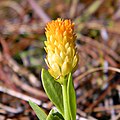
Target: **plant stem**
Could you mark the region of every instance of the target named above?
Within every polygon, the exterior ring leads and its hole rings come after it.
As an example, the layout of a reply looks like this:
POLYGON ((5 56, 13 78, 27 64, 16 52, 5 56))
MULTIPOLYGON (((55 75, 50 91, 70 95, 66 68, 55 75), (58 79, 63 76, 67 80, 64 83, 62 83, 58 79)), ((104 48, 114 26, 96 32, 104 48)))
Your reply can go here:
POLYGON ((63 97, 64 111, 64 119, 66 120, 70 120, 69 107, 68 103, 67 90, 67 81, 68 80, 64 79, 64 82, 62 86, 63 97))

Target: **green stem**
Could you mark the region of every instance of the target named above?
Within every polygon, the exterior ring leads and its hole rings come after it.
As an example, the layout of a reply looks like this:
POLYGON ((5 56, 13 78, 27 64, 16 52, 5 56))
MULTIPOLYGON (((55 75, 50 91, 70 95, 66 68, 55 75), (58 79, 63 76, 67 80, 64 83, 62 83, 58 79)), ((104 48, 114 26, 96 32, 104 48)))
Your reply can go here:
POLYGON ((64 119, 66 120, 70 120, 69 107, 68 103, 67 90, 67 81, 68 80, 64 79, 64 82, 62 86, 63 97, 64 111, 64 119))

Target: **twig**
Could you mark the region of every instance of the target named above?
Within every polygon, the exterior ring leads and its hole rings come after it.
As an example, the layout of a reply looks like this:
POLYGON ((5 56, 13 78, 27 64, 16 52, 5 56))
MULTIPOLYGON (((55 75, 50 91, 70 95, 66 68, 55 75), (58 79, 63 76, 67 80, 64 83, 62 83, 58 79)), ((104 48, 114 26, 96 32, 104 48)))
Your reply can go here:
POLYGON ((12 113, 17 114, 23 112, 23 109, 21 107, 15 108, 10 107, 2 104, 0 102, 0 108, 1 108, 6 111, 12 113))
POLYGON ((13 1, 7 1, 9 0, 5 1, 0 1, 0 7, 9 7, 16 11, 21 17, 24 15, 24 10, 23 9, 17 2, 13 1))
POLYGON ((1 114, 4 115, 8 113, 4 110, 2 109, 0 109, 0 110, 0 116, 1 114))
POLYGON ((9 55, 7 54, 11 55, 10 54, 9 48, 4 39, 3 40, 1 36, 0 38, 0 42, 2 46, 3 50, 3 53, 9 55))
POLYGON ((96 107, 93 109, 93 113, 94 112, 107 111, 111 111, 112 109, 119 110, 120 110, 120 105, 112 105, 114 106, 101 107, 96 107))
POLYGON ((100 67, 99 68, 95 68, 91 69, 84 73, 75 78, 74 80, 77 81, 82 79, 86 76, 92 73, 103 70, 109 70, 114 71, 120 73, 120 69, 118 68, 110 67, 106 68, 100 67))
POLYGON ((120 56, 111 49, 103 44, 100 44, 100 43, 96 41, 91 38, 78 34, 77 33, 78 40, 79 38, 81 42, 82 41, 88 43, 93 46, 99 48, 100 48, 110 55, 111 56, 117 61, 120 62, 120 56))
POLYGON ((90 29, 100 30, 104 28, 105 29, 110 33, 111 33, 115 34, 120 35, 119 25, 120 27, 119 23, 114 23, 114 25, 112 27, 108 26, 106 26, 99 21, 94 21, 94 20, 90 22, 88 22, 82 26, 89 28, 90 29), (117 29, 114 29, 115 28, 117 29))
POLYGON ((0 115, 0 120, 5 120, 5 116, 4 115, 0 115))
POLYGON ((28 70, 23 67, 22 67, 18 64, 17 63, 17 62, 12 59, 9 55, 7 55, 4 57, 8 60, 9 58, 8 64, 7 62, 8 65, 12 70, 20 75, 22 75, 26 77, 27 79, 28 77, 28 79, 33 86, 38 87, 40 86, 40 81, 28 70))
POLYGON ((35 89, 37 88, 32 87, 27 84, 23 83, 25 82, 20 81, 17 75, 15 74, 13 74, 11 79, 12 79, 13 82, 23 90, 29 93, 40 97, 40 99, 46 100, 47 98, 46 94, 41 90, 35 89))
MULTIPOLYGON (((34 33, 39 34, 40 35, 44 33, 44 28, 45 26, 42 22, 36 23, 35 22, 30 25, 25 23, 20 24, 22 23, 11 23, 8 21, 4 21, 3 24, 0 25, 4 27, 5 28, 1 31, 0 31, 3 35, 7 35, 7 34, 11 35, 9 37, 10 39, 14 37, 14 36, 18 36, 21 32, 29 34, 29 36, 27 38, 31 40, 34 39, 35 39, 35 37, 34 33), (8 33, 12 33, 10 34, 8 33)), ((11 39, 10 42, 12 41, 11 39)))
POLYGON ((1 79, 4 83, 5 84, 8 86, 10 86, 14 89, 16 89, 16 87, 11 80, 11 83, 10 81, 9 74, 6 74, 3 68, 2 67, 1 63, 0 65, 0 81, 1 79))
MULTIPOLYGON (((87 21, 91 14, 92 15, 95 11, 96 13, 96 11, 101 5, 105 0, 97 0, 91 4, 88 8, 88 9, 85 10, 83 15, 76 18, 74 22, 78 24, 79 23, 83 21, 83 20, 86 21, 87 21)), ((79 27, 79 26, 78 25, 78 27, 79 27)))
POLYGON ((86 120, 98 120, 94 118, 95 117, 89 116, 84 112, 79 109, 77 109, 77 113, 81 116, 85 118, 89 118, 86 120))
POLYGON ((46 23, 50 21, 51 20, 42 9, 39 5, 38 7, 38 4, 34 1, 36 0, 27 0, 28 2, 31 6, 38 16, 38 17, 42 19, 44 23, 46 23))
POLYGON ((41 101, 32 97, 25 95, 19 92, 15 91, 11 89, 10 89, 0 86, 0 92, 2 92, 10 95, 18 98, 23 100, 28 101, 30 100, 39 105, 41 105, 41 101))
POLYGON ((71 7, 70 8, 70 13, 69 11, 70 15, 69 13, 70 18, 73 18, 75 15, 77 9, 78 1, 79 0, 73 0, 72 3, 71 7))
POLYGON ((90 91, 83 93, 85 94, 77 98, 77 103, 78 105, 81 101, 85 101, 83 100, 87 98, 87 97, 92 95, 94 91, 93 89, 88 90, 90 91))
MULTIPOLYGON (((117 116, 116 114, 115 120, 120 120, 120 112, 117 116)), ((111 118, 111 120, 112 120, 112 119, 111 118)))
POLYGON ((22 67, 19 65, 18 65, 16 61, 11 58, 8 45, 7 45, 6 41, 1 38, 0 37, 0 42, 2 45, 4 54, 4 58, 7 60, 10 60, 8 61, 7 62, 8 66, 15 72, 19 74, 20 76, 20 74, 23 75, 28 78, 28 79, 33 86, 38 87, 40 86, 40 83, 38 79, 29 71, 23 67, 22 67))
MULTIPOLYGON (((99 53, 99 49, 95 47, 93 48, 94 47, 89 44, 87 44, 83 46, 79 46, 78 44, 77 48, 78 52, 81 51, 79 52, 83 52, 91 56, 92 56, 93 59, 96 59, 97 63, 100 63, 99 56, 100 52, 102 52, 104 54, 104 51, 101 50, 99 53)), ((114 58, 111 58, 113 57, 107 54, 104 55, 104 56, 105 60, 109 61, 107 62, 111 64, 109 65, 112 66, 117 67, 117 63, 115 62, 114 58)), ((81 56, 81 55, 80 54, 80 56, 81 56)))
POLYGON ((113 84, 110 84, 107 89, 103 92, 103 94, 99 96, 97 100, 96 100, 91 104, 90 104, 88 108, 85 109, 85 112, 89 113, 89 112, 93 111, 93 109, 98 103, 104 99, 107 94, 111 91, 111 89, 115 88, 119 82, 119 81, 113 84))

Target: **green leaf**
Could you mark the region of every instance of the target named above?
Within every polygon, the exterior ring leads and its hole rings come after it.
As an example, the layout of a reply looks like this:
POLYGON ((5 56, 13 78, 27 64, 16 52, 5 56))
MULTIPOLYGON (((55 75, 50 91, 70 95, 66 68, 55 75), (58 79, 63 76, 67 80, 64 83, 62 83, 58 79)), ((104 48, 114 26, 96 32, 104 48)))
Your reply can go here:
POLYGON ((57 108, 62 115, 63 115, 64 111, 63 106, 63 99, 62 92, 62 88, 60 84, 54 80, 54 78, 50 75, 48 71, 44 69, 42 69, 42 77, 41 75, 42 79, 43 86, 44 88, 46 93, 49 98, 57 108))
POLYGON ((64 120, 63 116, 58 112, 54 112, 53 114, 52 112, 53 116, 57 116, 61 119, 59 120, 64 120))
POLYGON ((67 87, 68 97, 68 103, 69 107, 70 115, 71 120, 76 120, 76 96, 74 87, 73 82, 72 76, 70 72, 68 79, 67 87))
POLYGON ((53 116, 52 114, 49 114, 46 120, 63 120, 61 119, 57 116, 53 116))
POLYGON ((53 110, 51 110, 46 120, 64 120, 64 119, 60 113, 53 110))
POLYGON ((45 112, 37 105, 31 101, 29 99, 29 103, 32 108, 36 114, 39 119, 42 120, 46 120, 47 116, 45 112))

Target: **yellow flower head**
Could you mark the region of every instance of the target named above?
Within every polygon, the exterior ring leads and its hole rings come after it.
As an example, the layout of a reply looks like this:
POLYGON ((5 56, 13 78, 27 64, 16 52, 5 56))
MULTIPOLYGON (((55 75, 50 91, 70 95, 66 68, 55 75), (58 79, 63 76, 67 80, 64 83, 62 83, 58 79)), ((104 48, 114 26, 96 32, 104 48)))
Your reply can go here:
POLYGON ((73 23, 69 20, 63 20, 59 18, 58 19, 54 21, 54 20, 48 23, 45 29, 47 31, 45 32, 47 39, 47 41, 45 41, 45 45, 46 45, 45 49, 47 53, 46 59, 45 60, 49 68, 49 73, 56 79, 58 79, 60 77, 64 77, 69 74, 69 73, 73 71, 73 70, 76 66, 78 61, 78 57, 75 46, 76 34, 74 32, 74 23, 73 23))

